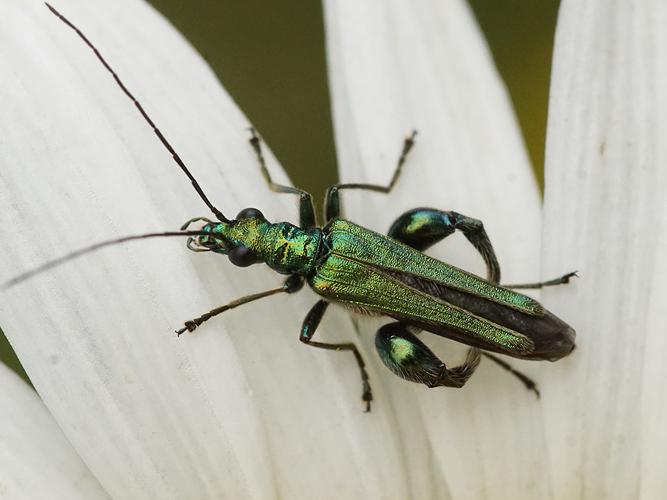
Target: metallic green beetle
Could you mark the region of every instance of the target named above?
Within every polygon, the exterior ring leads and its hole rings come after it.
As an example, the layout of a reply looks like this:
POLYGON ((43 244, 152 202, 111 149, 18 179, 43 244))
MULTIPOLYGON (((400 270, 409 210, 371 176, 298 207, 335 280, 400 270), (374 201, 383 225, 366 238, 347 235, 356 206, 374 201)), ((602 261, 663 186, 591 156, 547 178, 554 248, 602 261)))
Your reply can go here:
MULTIPOLYGON (((376 334, 375 345, 383 363, 399 377, 431 386, 462 387, 473 373, 483 354, 508 370, 539 395, 533 382, 498 358, 479 349, 523 359, 555 361, 569 354, 574 348, 575 331, 531 298, 499 285, 500 269, 491 244, 481 222, 457 213, 424 208, 410 210, 399 217, 385 236, 362 227, 340 217, 340 190, 361 189, 389 193, 398 179, 407 154, 414 144, 415 133, 406 139, 394 174, 388 186, 365 184, 337 184, 327 191, 325 203, 326 226, 317 227, 311 194, 293 187, 278 185, 271 180, 262 153, 259 139, 253 129, 250 142, 258 158, 262 173, 273 191, 298 195, 300 202, 299 227, 286 222, 270 223, 257 208, 243 209, 235 219, 228 219, 210 202, 193 176, 138 102, 87 38, 69 21, 47 4, 53 13, 75 31, 94 52, 137 108, 192 183, 196 191, 218 220, 201 218, 191 219, 177 232, 134 236, 97 244, 64 257, 14 279, 7 285, 13 285, 41 271, 89 251, 122 241, 158 236, 189 235, 188 248, 194 251, 211 251, 227 255, 232 263, 244 267, 262 261, 279 273, 289 275, 281 287, 241 298, 187 322, 177 333, 190 332, 212 317, 237 306, 277 293, 293 293, 301 289, 305 281, 321 298, 306 315, 299 338, 303 343, 320 348, 352 352, 361 372, 363 401, 369 411, 372 394, 363 358, 354 343, 320 343, 312 339, 329 303, 334 302, 363 313, 390 317, 396 321, 381 327, 376 334), (456 231, 460 230, 481 255, 487 266, 487 280, 425 255, 422 251, 456 231), (425 330, 471 346, 464 364, 449 369, 415 334, 417 330, 425 330), (193 222, 204 222, 203 227, 195 231, 187 229, 193 222)), ((555 280, 513 287, 534 288, 568 282, 573 272, 555 280)))
MULTIPOLYGON (((311 346, 353 353, 360 369, 363 387, 362 398, 369 407, 372 396, 364 361, 353 343, 333 344, 313 341, 313 336, 330 302, 338 303, 365 314, 388 316, 398 321, 379 328, 374 343, 384 364, 399 377, 431 386, 462 387, 478 366, 482 349, 523 359, 555 361, 569 354, 574 347, 575 331, 531 298, 499 285, 500 271, 494 251, 481 222, 457 213, 424 208, 410 210, 399 217, 385 236, 340 218, 340 190, 361 189, 389 192, 397 181, 407 154, 413 145, 415 133, 406 139, 394 176, 388 186, 361 184, 339 184, 328 188, 325 203, 326 226, 317 228, 311 194, 298 189, 273 183, 266 167, 257 135, 252 131, 251 143, 257 154, 263 174, 273 191, 300 195, 300 227, 285 222, 271 223, 255 208, 244 209, 231 221, 218 212, 219 222, 197 217, 181 227, 185 231, 192 223, 203 221, 202 233, 190 238, 187 246, 194 251, 211 251, 227 255, 232 263, 242 267, 263 262, 276 271, 289 276, 282 287, 241 298, 187 322, 177 333, 191 332, 208 319, 233 307, 279 292, 294 293, 306 283, 323 298, 314 305, 303 322, 299 340, 311 346), (485 260, 488 275, 486 280, 426 255, 422 251, 456 231, 460 229, 485 260), (472 346, 463 364, 449 369, 411 330, 428 331, 472 346)), ((524 381, 528 388, 537 391, 533 382, 493 355, 483 353, 524 381)), ((574 272, 552 281, 514 287, 538 287, 566 283, 574 272)))

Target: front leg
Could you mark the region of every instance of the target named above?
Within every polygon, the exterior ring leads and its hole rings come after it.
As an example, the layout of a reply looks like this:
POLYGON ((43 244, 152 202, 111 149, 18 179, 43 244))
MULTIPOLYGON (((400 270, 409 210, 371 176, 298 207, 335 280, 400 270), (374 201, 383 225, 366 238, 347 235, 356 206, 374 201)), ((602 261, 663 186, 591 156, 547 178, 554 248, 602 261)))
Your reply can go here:
POLYGON ((317 226, 316 216, 311 194, 303 190, 291 186, 287 186, 275 183, 272 179, 268 170, 261 146, 261 141, 254 128, 250 127, 251 136, 249 142, 254 151, 259 164, 261 173, 271 191, 283 193, 295 194, 299 196, 299 224, 302 229, 311 229, 317 226))
POLYGON ((242 305, 267 297, 280 293, 294 293, 302 288, 304 282, 301 276, 295 274, 289 276, 285 281, 281 287, 245 296, 207 312, 194 319, 186 321, 181 329, 175 331, 178 336, 186 332, 194 332, 201 324, 218 315, 224 312, 242 305))

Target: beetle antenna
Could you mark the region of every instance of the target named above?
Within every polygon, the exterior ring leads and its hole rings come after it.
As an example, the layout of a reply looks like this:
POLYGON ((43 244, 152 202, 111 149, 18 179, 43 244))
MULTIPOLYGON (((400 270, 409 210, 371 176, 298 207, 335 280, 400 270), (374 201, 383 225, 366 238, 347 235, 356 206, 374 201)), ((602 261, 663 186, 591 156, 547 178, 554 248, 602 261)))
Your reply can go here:
POLYGON ((148 233, 128 236, 100 242, 87 246, 71 252, 60 257, 46 262, 7 281, 0 285, 0 290, 4 291, 32 278, 42 273, 59 266, 69 261, 106 247, 136 240, 152 238, 183 236, 202 236, 206 235, 210 236, 211 232, 199 231, 175 231, 148 233))
POLYGON ((195 190, 207 206, 218 219, 223 222, 229 222, 229 220, 211 203, 198 183, 178 154, 166 139, 139 102, 128 89, 117 74, 104 58, 99 51, 82 32, 82 31, 71 22, 46 1, 45 4, 53 14, 74 31, 93 52, 106 69, 111 75, 124 94, 132 101, 146 122, 147 122, 163 145, 169 152, 176 163, 190 180, 195 190))

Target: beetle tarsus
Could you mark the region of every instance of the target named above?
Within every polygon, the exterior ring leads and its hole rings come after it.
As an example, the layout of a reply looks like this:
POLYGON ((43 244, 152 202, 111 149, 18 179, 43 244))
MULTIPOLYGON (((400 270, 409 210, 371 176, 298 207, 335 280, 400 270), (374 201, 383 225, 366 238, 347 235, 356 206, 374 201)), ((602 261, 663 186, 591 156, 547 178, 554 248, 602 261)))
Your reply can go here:
POLYGON ((363 382, 363 386, 362 401, 365 401, 366 407, 364 413, 369 413, 371 410, 371 403, 373 399, 372 391, 370 384, 366 378, 363 382))
POLYGON ((176 330, 177 336, 181 335, 187 331, 189 332, 193 332, 198 326, 198 324, 194 321, 186 321, 183 328, 176 330))

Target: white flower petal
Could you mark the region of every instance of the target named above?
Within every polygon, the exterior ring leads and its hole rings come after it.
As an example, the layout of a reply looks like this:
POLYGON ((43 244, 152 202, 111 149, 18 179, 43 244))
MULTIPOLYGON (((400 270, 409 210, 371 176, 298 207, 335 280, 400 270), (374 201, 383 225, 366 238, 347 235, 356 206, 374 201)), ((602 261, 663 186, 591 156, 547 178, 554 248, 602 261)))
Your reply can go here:
MULTIPOLYGON (((193 335, 176 340, 172 330, 185 320, 239 296, 278 286, 282 279, 264 268, 236 269, 219 256, 184 253, 183 241, 152 240, 114 248, 77 260, 5 292, 0 303, 0 322, 40 394, 76 450, 112 497, 193 498, 323 498, 332 494, 351 498, 406 497, 407 479, 389 400, 378 386, 376 412, 363 415, 358 374, 352 357, 305 348, 297 342, 298 328, 314 298, 308 292, 265 300, 217 318, 193 335)), ((209 215, 185 178, 90 51, 39 2, 11 0, 0 5, 0 84, 5 100, 0 122, 0 228, 4 245, 0 274, 3 280, 83 245, 116 236, 176 228, 193 215, 209 215)), ((295 219, 295 197, 271 193, 263 182, 246 138, 248 123, 221 88, 205 64, 162 19, 140 2, 125 0, 101 6, 82 0, 61 0, 57 6, 94 41, 181 154, 211 198, 230 217, 244 206, 255 205, 272 219, 295 219)), ((322 323, 322 336, 338 328, 344 337, 351 329, 348 319, 334 313, 322 323)), ((280 171, 269 153, 270 169, 280 171)))
MULTIPOLYGON (((393 195, 344 193, 347 216, 380 231, 386 231, 392 220, 409 207, 428 206, 454 210, 483 220, 503 266, 505 282, 535 281, 539 266, 540 226, 539 195, 508 99, 478 29, 465 3, 457 1, 379 1, 363 2, 331 0, 325 2, 330 83, 332 91, 338 156, 342 179, 347 182, 388 183, 404 138, 414 127, 420 133, 393 195)), ((491 498, 544 497, 548 491, 539 404, 518 382, 487 361, 463 390, 429 390, 397 380, 385 370, 382 382, 391 388, 406 437, 406 452, 415 484, 429 484, 438 491, 438 497, 491 498), (431 444, 410 446, 410 435, 424 425, 428 431, 431 444), (422 464, 435 456, 435 473, 422 464), (422 407, 413 407, 416 393, 422 407), (443 482, 434 486, 433 477, 441 477, 443 482)), ((432 250, 434 255, 482 274, 481 259, 463 238, 452 237, 432 250)), ((541 382, 549 374, 542 371, 544 364, 514 363, 541 382)), ((451 349, 431 334, 421 337, 429 344, 451 349)), ((365 332, 371 342, 373 328, 365 332)))
POLYGON ((571 1, 562 3, 556 42, 548 133, 545 209, 544 276, 570 268, 579 268, 581 277, 573 286, 545 293, 547 303, 571 322, 578 332, 578 350, 557 366, 558 378, 550 379, 544 405, 555 498, 662 498, 665 491, 665 422, 667 408, 664 311, 667 295, 664 256, 667 252, 667 98, 667 38, 664 27, 667 22, 667 5, 659 0, 639 2, 571 1))
POLYGON ((6 367, 0 363, 0 391, 3 401, 3 409, 0 414, 0 498, 22 498, 81 499, 108 498, 104 491, 72 447, 35 392, 6 367))
MULTIPOLYGON (((507 95, 492 64, 489 52, 467 7, 459 1, 442 2, 430 1, 414 5, 399 1, 347 2, 326 2, 329 71, 341 177, 347 182, 361 181, 386 184, 393 172, 403 138, 414 129, 418 130, 417 143, 410 155, 396 189, 400 196, 392 197, 392 207, 379 214, 369 209, 355 216, 384 230, 402 210, 425 204, 452 209, 488 221, 487 228, 496 245, 501 263, 506 265, 509 274, 532 279, 538 259, 534 251, 539 240, 539 196, 507 95), (516 245, 517 236, 528 241, 527 245, 516 245), (529 259, 528 269, 520 270, 529 259), (518 208, 528 213, 514 213, 518 208)), ((383 195, 363 194, 364 207, 374 201, 383 202, 383 195)), ((350 192, 348 206, 357 201, 354 192, 350 192)))

